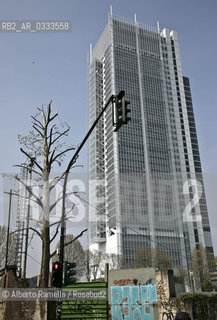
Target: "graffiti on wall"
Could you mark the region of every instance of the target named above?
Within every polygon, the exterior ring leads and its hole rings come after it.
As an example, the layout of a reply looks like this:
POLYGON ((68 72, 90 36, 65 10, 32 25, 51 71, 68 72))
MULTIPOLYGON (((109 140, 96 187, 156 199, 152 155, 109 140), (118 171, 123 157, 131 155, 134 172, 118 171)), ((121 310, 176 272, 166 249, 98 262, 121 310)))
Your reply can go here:
POLYGON ((156 285, 146 285, 142 286, 129 286, 115 287, 111 287, 111 319, 114 320, 154 320, 154 316, 153 303, 157 301, 157 296, 156 285))
POLYGON ((134 280, 130 279, 122 279, 120 280, 114 280, 114 282, 113 282, 115 286, 123 286, 131 284, 132 286, 134 284, 134 280))

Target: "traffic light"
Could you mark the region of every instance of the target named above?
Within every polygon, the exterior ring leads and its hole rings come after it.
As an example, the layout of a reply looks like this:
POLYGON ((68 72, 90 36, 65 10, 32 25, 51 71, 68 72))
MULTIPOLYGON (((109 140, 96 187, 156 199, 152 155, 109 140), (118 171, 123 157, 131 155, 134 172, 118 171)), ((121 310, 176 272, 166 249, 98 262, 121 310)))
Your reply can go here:
POLYGON ((74 277, 76 273, 75 266, 76 268, 76 263, 72 262, 65 262, 65 273, 64 282, 65 286, 72 284, 76 282, 76 278, 74 277))
POLYGON ((124 108, 122 117, 123 121, 124 124, 128 124, 126 123, 132 119, 127 115, 132 111, 126 106, 129 104, 130 104, 130 102, 125 100, 124 103, 124 108))
POLYGON ((62 281, 62 271, 60 262, 56 261, 57 262, 52 263, 52 272, 51 285, 55 287, 61 287, 62 281))
POLYGON ((130 117, 128 117, 128 113, 130 113, 130 109, 126 106, 131 103, 125 100, 125 93, 124 91, 120 91, 118 95, 115 98, 115 102, 113 106, 113 126, 115 127, 114 131, 117 132, 122 125, 127 123, 130 119, 130 117))

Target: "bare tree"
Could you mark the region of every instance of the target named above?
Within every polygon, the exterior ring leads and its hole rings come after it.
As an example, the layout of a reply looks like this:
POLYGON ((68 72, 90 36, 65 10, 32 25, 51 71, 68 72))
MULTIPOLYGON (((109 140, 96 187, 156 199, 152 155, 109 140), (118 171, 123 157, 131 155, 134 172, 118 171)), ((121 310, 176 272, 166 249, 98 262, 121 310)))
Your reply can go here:
POLYGON ((105 254, 105 262, 109 264, 109 269, 112 270, 116 269, 120 269, 124 267, 124 261, 121 255, 118 255, 114 253, 109 253, 111 254, 105 254))
POLYGON ((86 271, 86 277, 89 282, 91 279, 94 280, 101 278, 104 276, 104 272, 106 260, 106 254, 102 253, 101 251, 95 250, 89 250, 89 249, 85 251, 85 258, 84 262, 86 271))
POLYGON ((104 278, 105 266, 106 263, 110 264, 109 265, 109 270, 124 268, 125 266, 123 258, 121 256, 114 253, 109 254, 107 253, 102 253, 101 251, 95 250, 86 250, 85 252, 85 256, 84 265, 85 263, 86 276, 87 280, 93 279, 94 280, 101 278, 100 279, 104 278))
POLYGON ((159 307, 161 308, 162 315, 162 319, 166 318, 168 319, 172 319, 174 318, 173 313, 175 311, 178 313, 182 313, 182 312, 184 309, 184 305, 181 299, 179 298, 169 298, 167 292, 168 294, 168 285, 162 282, 164 281, 161 280, 159 281, 157 281, 157 291, 159 307))
POLYGON ((96 280, 97 278, 101 278, 104 272, 105 266, 105 254, 100 251, 96 250, 90 251, 92 250, 88 250, 87 255, 88 255, 88 259, 89 267, 91 278, 93 278, 93 280, 96 280))
MULTIPOLYGON (((40 208, 42 213, 40 221, 37 222, 40 228, 35 228, 31 227, 31 230, 39 236, 42 242, 42 253, 40 279, 40 287, 45 288, 48 286, 49 270, 49 264, 51 258, 56 252, 50 253, 50 246, 58 234, 61 223, 61 219, 55 222, 51 221, 51 213, 52 211, 62 199, 62 197, 67 195, 60 196, 51 204, 51 192, 54 188, 64 177, 70 170, 76 161, 73 156, 67 167, 61 174, 54 178, 52 178, 51 174, 56 164, 61 167, 64 155, 76 148, 72 147, 67 147, 62 139, 67 136, 70 129, 68 125, 66 124, 58 126, 55 122, 58 115, 58 111, 52 116, 51 109, 51 102, 46 108, 44 107, 38 108, 39 112, 36 116, 32 116, 32 125, 33 129, 28 135, 23 137, 19 136, 19 140, 22 146, 20 150, 29 161, 29 165, 15 165, 18 167, 26 168, 27 170, 31 170, 36 177, 38 177, 38 184, 42 190, 42 195, 40 196, 34 193, 33 189, 29 186, 17 175, 15 177, 27 190, 30 195, 40 208), (52 235, 51 233, 51 228, 56 228, 52 235)), ((65 247, 84 234, 82 233, 87 230, 83 230, 78 237, 66 243, 65 242, 65 247)), ((64 220, 66 220, 69 212, 64 211, 64 220)))

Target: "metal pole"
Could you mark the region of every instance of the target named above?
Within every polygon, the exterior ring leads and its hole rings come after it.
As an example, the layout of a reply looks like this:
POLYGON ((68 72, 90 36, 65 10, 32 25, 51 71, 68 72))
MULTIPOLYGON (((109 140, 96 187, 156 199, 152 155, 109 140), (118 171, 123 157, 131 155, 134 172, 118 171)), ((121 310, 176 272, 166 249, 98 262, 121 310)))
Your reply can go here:
POLYGON ((8 221, 7 234, 6 247, 5 264, 5 270, 4 285, 4 289, 6 286, 6 278, 7 274, 6 272, 8 260, 9 243, 10 227, 11 210, 12 194, 12 189, 10 189, 9 198, 9 204, 8 221))
POLYGON ((6 249, 5 264, 5 268, 6 270, 8 259, 9 243, 10 227, 11 210, 12 194, 12 189, 10 189, 9 198, 9 205, 8 220, 7 234, 6 249))
MULTIPOLYGON (((81 143, 75 153, 68 165, 64 179, 63 189, 62 206, 61 225, 60 246, 59 261, 61 265, 61 283, 60 287, 64 286, 63 285, 63 273, 64 253, 64 247, 65 227, 65 207, 66 189, 68 177, 70 170, 72 166, 76 161, 82 148, 92 132, 95 128, 98 122, 110 103, 115 101, 115 97, 113 94, 109 99, 96 119, 81 143)), ((57 319, 61 319, 59 317, 62 315, 58 315, 57 319)))
MULTIPOLYGON (((26 231, 25 243, 24 254, 24 258, 23 273, 22 278, 25 279, 26 277, 27 258, 28 247, 29 231, 29 226, 30 210, 30 204, 31 196, 29 191, 28 203, 27 214, 26 231)), ((32 172, 31 170, 30 173, 30 187, 31 189, 32 172)))
POLYGON ((95 128, 98 122, 103 114, 104 113, 111 102, 115 102, 115 97, 113 94, 109 99, 107 103, 105 105, 101 112, 98 116, 94 122, 86 135, 80 145, 76 151, 67 168, 67 170, 68 174, 71 167, 74 163, 76 160, 78 156, 80 151, 89 137, 92 132, 95 128))
POLYGON ((65 205, 66 189, 69 172, 72 166, 75 162, 78 156, 80 151, 89 137, 92 132, 95 128, 99 120, 111 102, 113 102, 115 97, 116 96, 112 95, 104 107, 99 115, 96 119, 86 135, 80 145, 76 151, 67 168, 64 180, 63 191, 62 206, 61 225, 60 245, 60 248, 59 261, 63 267, 64 257, 64 242, 65 228, 64 223, 65 219, 65 205))

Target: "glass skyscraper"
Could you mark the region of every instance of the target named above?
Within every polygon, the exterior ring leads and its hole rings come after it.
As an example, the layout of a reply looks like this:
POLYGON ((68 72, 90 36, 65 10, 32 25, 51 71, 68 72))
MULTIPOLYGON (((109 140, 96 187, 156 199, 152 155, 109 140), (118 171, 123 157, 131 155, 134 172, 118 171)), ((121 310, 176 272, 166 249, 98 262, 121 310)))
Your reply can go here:
POLYGON ((125 91, 126 100, 130 101, 131 121, 115 132, 112 122, 112 106, 107 109, 89 140, 88 150, 89 184, 89 234, 90 248, 109 253, 121 254, 127 262, 133 261, 136 249, 147 248, 158 248, 169 255, 174 266, 188 267, 192 250, 201 243, 209 252, 213 252, 203 179, 189 81, 182 73, 177 33, 166 29, 160 30, 159 23, 156 29, 139 23, 135 17, 134 21, 118 17, 110 12, 108 24, 94 48, 90 48, 89 71, 88 121, 90 126, 112 94, 118 94, 121 89, 125 91))

